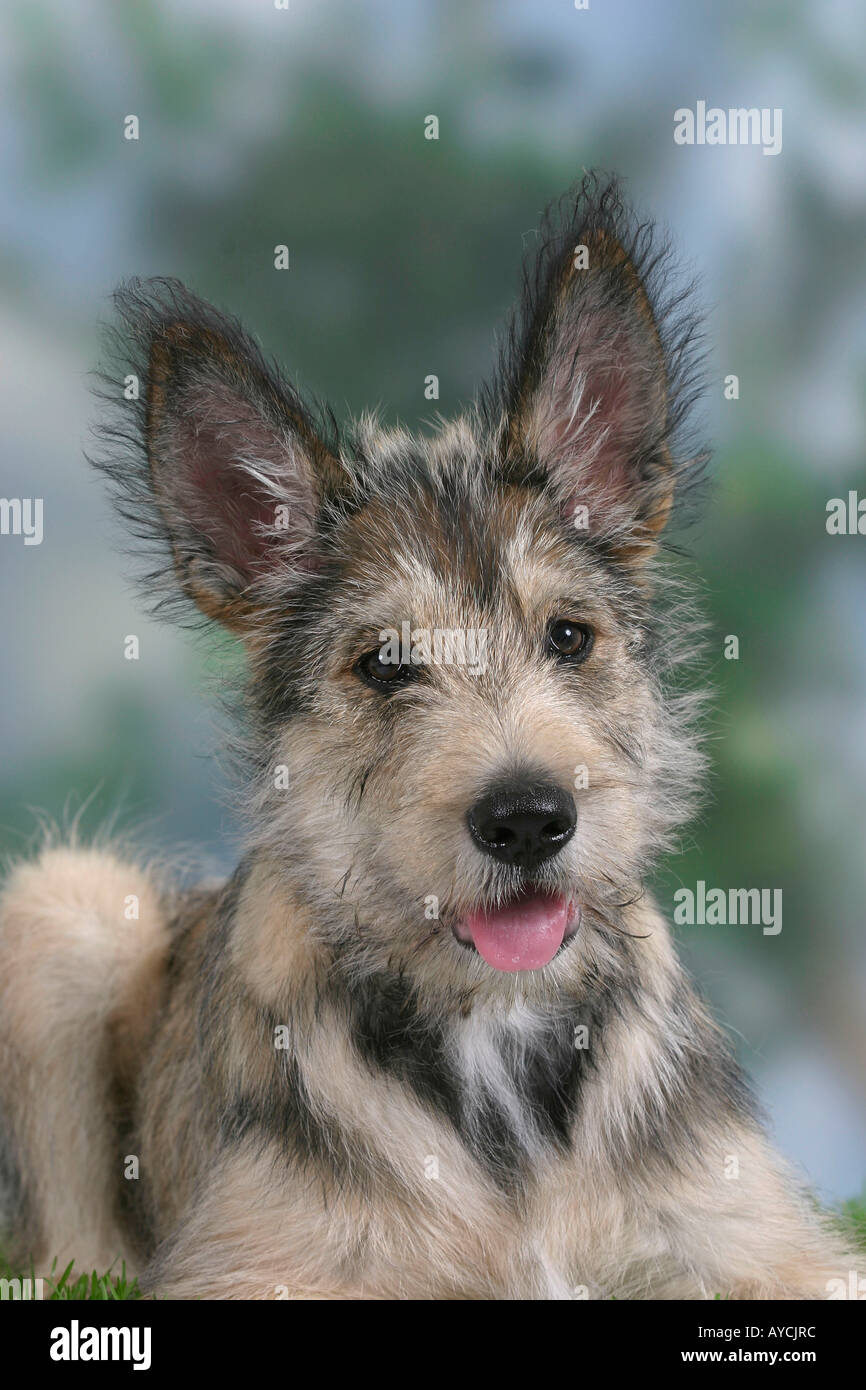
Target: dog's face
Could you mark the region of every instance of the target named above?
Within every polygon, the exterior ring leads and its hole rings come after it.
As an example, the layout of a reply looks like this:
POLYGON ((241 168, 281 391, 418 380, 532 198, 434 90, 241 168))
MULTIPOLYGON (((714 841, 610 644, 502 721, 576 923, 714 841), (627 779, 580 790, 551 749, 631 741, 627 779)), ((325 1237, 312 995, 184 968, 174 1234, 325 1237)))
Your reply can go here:
POLYGON ((279 621, 258 660, 258 695, 270 765, 287 769, 276 788, 264 768, 257 822, 271 852, 289 857, 293 873, 317 908, 315 914, 379 964, 459 976, 542 969, 598 918, 617 920, 619 907, 639 894, 644 865, 671 816, 670 772, 664 763, 685 754, 674 742, 654 674, 656 654, 642 595, 622 572, 583 542, 545 492, 518 485, 475 485, 485 463, 468 432, 440 445, 443 472, 429 459, 427 479, 367 502, 333 535, 334 560, 303 584, 303 601, 279 621))
POLYGON ((150 478, 184 591, 206 612, 242 634, 250 651, 254 834, 310 910, 311 927, 358 970, 390 969, 450 990, 506 988, 514 976, 556 978, 598 925, 616 926, 623 907, 639 895, 647 865, 685 811, 697 764, 680 705, 666 697, 663 678, 677 613, 652 614, 653 552, 669 508, 677 470, 671 450, 673 368, 638 268, 649 248, 613 230, 618 207, 606 194, 545 246, 497 387, 468 415, 423 439, 362 423, 342 445, 325 441, 298 400, 237 328, 175 287, 127 295, 127 313, 148 354, 145 432, 150 478))

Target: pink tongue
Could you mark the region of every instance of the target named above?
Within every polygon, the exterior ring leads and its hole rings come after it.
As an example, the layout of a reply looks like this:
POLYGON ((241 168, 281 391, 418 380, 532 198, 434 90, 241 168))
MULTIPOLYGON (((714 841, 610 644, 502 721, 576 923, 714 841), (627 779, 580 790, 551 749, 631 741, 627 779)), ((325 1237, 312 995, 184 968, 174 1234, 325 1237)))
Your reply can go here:
POLYGON ((514 902, 493 911, 475 911, 468 914, 465 925, 478 952, 489 965, 498 970, 512 972, 537 969, 545 965, 553 958, 563 941, 568 919, 568 903, 564 898, 537 894, 514 902))

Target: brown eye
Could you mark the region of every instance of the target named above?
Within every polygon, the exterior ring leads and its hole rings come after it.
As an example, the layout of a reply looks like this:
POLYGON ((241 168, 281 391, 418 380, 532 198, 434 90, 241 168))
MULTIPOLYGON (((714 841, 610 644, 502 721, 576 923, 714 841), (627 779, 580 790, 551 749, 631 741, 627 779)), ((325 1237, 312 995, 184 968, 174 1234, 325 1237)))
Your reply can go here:
POLYGON ((358 675, 370 686, 382 689, 393 689, 406 683, 414 674, 412 668, 394 661, 382 661, 380 655, 382 648, 378 648, 362 656, 355 668, 358 675))
POLYGON ((593 639, 592 629, 585 624, 565 619, 554 619, 548 627, 548 647, 552 654, 562 661, 573 662, 582 660, 589 652, 593 639))

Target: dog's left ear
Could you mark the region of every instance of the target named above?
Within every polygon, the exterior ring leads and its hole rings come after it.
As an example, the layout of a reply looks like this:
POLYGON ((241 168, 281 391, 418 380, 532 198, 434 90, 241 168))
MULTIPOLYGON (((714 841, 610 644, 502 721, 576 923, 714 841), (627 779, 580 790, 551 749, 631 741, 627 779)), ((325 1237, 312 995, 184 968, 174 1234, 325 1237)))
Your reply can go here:
POLYGON ((268 602, 268 583, 275 577, 287 587, 318 567, 317 523, 323 509, 345 483, 343 469, 301 399, 235 320, 215 309, 175 281, 157 280, 125 286, 114 296, 119 311, 118 348, 135 373, 125 379, 139 386, 135 398, 122 406, 129 422, 102 430, 110 446, 105 461, 95 461, 111 477, 121 510, 136 534, 171 556, 173 570, 148 577, 193 602, 204 614, 243 636, 255 635, 268 602))
POLYGON ((651 229, 643 228, 621 234, 624 213, 614 185, 600 191, 590 178, 578 193, 567 228, 549 235, 526 285, 522 312, 516 321, 504 373, 506 420, 503 457, 505 475, 515 480, 542 477, 558 498, 564 517, 592 534, 608 538, 623 558, 636 561, 652 553, 673 501, 676 472, 669 443, 673 420, 671 356, 665 350, 644 274, 652 278, 661 258, 653 249, 651 229))

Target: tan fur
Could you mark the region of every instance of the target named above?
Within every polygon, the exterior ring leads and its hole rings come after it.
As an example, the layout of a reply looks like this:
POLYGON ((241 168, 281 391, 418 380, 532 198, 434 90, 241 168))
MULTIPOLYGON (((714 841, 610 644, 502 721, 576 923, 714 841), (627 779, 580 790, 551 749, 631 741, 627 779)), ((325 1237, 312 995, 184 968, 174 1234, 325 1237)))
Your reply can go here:
MULTIPOLYGON (((790 1180, 757 1131, 728 1125, 703 1135, 701 1150, 678 1180, 654 1186, 648 1174, 626 1183, 597 1140, 637 1103, 649 1040, 633 1026, 615 1041, 609 1069, 588 1093, 571 1156, 544 1164, 524 1200, 514 1205, 490 1184, 448 1128, 390 1083, 374 1078, 352 1053, 337 1022, 311 1029, 302 1068, 318 1104, 367 1137, 382 1166, 373 1201, 333 1187, 324 1173, 295 1173, 252 1143, 200 1172, 191 1185, 188 1170, 201 1134, 190 1144, 188 1001, 182 993, 149 1069, 151 1091, 142 1162, 159 1175, 167 1230, 183 1212, 179 1238, 172 1242, 157 1287, 165 1297, 270 1298, 399 1298, 752 1297, 822 1297, 832 1276, 846 1277, 856 1258, 834 1243, 823 1220, 793 1197, 790 1180), (731 1155, 740 1163, 737 1179, 724 1176, 731 1155)), ((3 892, 1 941, 4 1107, 13 1107, 18 1133, 43 1166, 26 1174, 41 1212, 41 1233, 31 1246, 39 1268, 50 1255, 74 1257, 80 1270, 137 1257, 111 1200, 125 1159, 110 1124, 108 1037, 125 1037, 124 1070, 149 1034, 156 1002, 155 977, 166 950, 163 899, 145 873, 102 852, 52 849, 37 863, 18 866, 3 892), (123 920, 123 902, 130 892, 141 898, 140 922, 123 920)), ((323 962, 302 915, 280 896, 275 876, 263 865, 252 875, 239 906, 234 951, 255 999, 279 1009, 284 988, 302 992, 323 962)), ((647 979, 664 989, 674 962, 667 929, 656 913, 644 909, 629 924, 647 935, 641 946, 647 979)), ((258 1066, 267 1060, 239 1037, 226 1043, 243 1051, 225 1065, 258 1066)), ((201 935, 192 924, 189 950, 201 935)))
POLYGON ((13 1128, 26 1163, 25 1182, 35 1223, 27 1233, 27 1251, 42 1274, 55 1256, 61 1269, 73 1257, 79 1269, 104 1268, 123 1256, 132 1266, 137 1254, 122 1228, 115 1201, 126 1155, 118 1150, 113 1119, 118 1099, 114 1086, 138 1070, 141 1047, 152 1025, 158 980, 166 949, 165 906, 147 871, 123 862, 107 851, 59 847, 46 850, 38 862, 19 864, 6 882, 0 905, 0 1112, 13 1128), (130 894, 139 898, 139 920, 128 920, 123 913, 130 894))
POLYGON ((176 1298, 335 1299, 822 1298, 859 1263, 770 1146, 735 1058, 678 964, 665 918, 646 893, 653 867, 692 813, 704 762, 694 728, 701 704, 681 678, 698 630, 677 578, 660 573, 657 535, 693 462, 679 431, 693 386, 693 324, 677 292, 665 299, 650 228, 629 223, 615 187, 588 178, 541 250, 494 384, 467 414, 425 437, 379 427, 370 416, 338 437, 325 411, 316 419, 237 323, 169 280, 132 285, 118 295, 141 399, 124 403, 101 468, 163 558, 162 580, 245 637, 250 663, 239 760, 247 825, 243 858, 228 883, 183 893, 107 850, 51 847, 11 873, 0 901, 0 1167, 14 1256, 43 1270, 54 1256, 88 1270, 125 1257, 147 1293, 176 1298), (483 664, 386 656, 382 631, 409 628, 489 636, 483 664), (573 270, 575 244, 593 248, 587 271, 573 270))

